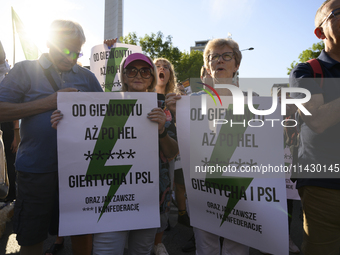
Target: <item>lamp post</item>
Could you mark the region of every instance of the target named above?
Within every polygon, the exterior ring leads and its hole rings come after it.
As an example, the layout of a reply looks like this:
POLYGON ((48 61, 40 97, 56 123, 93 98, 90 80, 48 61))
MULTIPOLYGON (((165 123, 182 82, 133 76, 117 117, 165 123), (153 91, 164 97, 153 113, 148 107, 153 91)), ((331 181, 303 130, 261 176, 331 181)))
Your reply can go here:
MULTIPOLYGON (((238 85, 239 81, 239 72, 237 69, 237 72, 235 73, 234 80, 235 78, 238 85)), ((240 51, 253 50, 254 50, 254 47, 249 47, 251 48, 248 48, 240 50, 240 51)))
POLYGON ((249 48, 241 50, 240 51, 253 50, 255 49, 252 47, 249 48))

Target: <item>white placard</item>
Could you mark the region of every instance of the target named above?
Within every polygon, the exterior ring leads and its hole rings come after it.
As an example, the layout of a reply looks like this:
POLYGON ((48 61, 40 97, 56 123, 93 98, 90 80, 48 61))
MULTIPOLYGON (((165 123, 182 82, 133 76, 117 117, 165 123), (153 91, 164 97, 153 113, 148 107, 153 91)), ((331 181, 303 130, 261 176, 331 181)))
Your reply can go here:
MULTIPOLYGON (((215 234, 273 254, 288 254, 288 225, 285 180, 285 173, 280 168, 284 170, 283 151, 283 130, 280 113, 276 110, 273 114, 266 116, 253 116, 246 106, 244 116, 232 116, 232 97, 221 97, 223 105, 215 104, 209 97, 207 101, 207 115, 202 115, 202 104, 200 96, 183 97, 178 101, 176 114, 178 139, 189 207, 191 225, 215 234), (248 172, 241 172, 245 169, 259 169, 260 173, 248 172), (214 125, 215 119, 227 120, 218 122, 224 124, 214 125), (256 124, 252 119, 259 119, 263 121, 256 124), (228 168, 235 172, 222 171, 228 168), (214 168, 204 168, 204 166, 214 166, 214 168)), ((271 98, 259 98, 253 98, 255 109, 269 109, 271 105, 271 98)))
POLYGON ((159 227, 160 223, 159 204, 159 196, 158 129, 157 124, 147 119, 147 115, 153 108, 157 107, 157 93, 100 93, 90 92, 88 93, 58 93, 58 107, 64 116, 58 125, 58 153, 59 175, 60 217, 59 235, 62 236, 159 227))
POLYGON ((107 45, 103 44, 92 47, 91 52, 90 65, 90 69, 95 75, 102 87, 105 92, 117 91, 121 91, 120 71, 121 71, 120 66, 127 56, 133 53, 142 53, 142 50, 140 46, 124 44, 120 43, 116 43, 110 50, 107 45))

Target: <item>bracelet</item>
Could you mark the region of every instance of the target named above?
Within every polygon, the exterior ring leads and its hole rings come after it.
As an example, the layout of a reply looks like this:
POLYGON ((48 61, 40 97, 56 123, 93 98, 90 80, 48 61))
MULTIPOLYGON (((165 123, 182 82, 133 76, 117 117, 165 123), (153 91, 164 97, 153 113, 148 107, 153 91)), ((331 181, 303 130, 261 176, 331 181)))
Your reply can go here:
POLYGON ((159 137, 160 139, 165 137, 167 134, 167 130, 165 127, 163 133, 159 134, 159 137))

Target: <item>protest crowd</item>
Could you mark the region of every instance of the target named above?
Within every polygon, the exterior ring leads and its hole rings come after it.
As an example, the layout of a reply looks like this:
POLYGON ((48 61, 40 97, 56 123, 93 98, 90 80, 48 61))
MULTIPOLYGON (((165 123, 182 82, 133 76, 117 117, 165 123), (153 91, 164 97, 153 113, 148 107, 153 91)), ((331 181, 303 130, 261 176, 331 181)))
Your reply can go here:
MULTIPOLYGON (((18 62, 10 71, 4 50, 0 44, 0 120, 6 154, 10 187, 7 197, 2 201, 14 204, 13 227, 22 255, 58 254, 64 245, 64 237, 59 234, 59 189, 58 170, 58 156, 57 131, 66 120, 57 103, 58 95, 73 92, 104 92, 93 71, 76 64, 86 39, 81 24, 67 20, 55 20, 51 25, 47 43, 50 52, 42 54, 38 60, 18 62), (42 248, 48 235, 57 236, 54 243, 47 251, 42 248)), ((246 235, 236 241, 230 233, 228 238, 194 223, 191 216, 198 208, 191 208, 186 177, 190 176, 186 171, 183 155, 188 155, 179 149, 180 116, 186 110, 176 106, 187 98, 193 99, 206 96, 208 88, 220 96, 233 96, 232 90, 217 85, 227 83, 239 88, 238 72, 242 61, 242 55, 237 42, 230 38, 218 38, 208 41, 203 54, 204 65, 199 75, 204 87, 201 91, 189 95, 181 82, 176 80, 176 71, 172 63, 166 58, 153 59, 142 53, 131 53, 121 62, 119 78, 123 95, 157 94, 157 107, 151 109, 147 114, 148 123, 157 126, 158 144, 152 143, 158 154, 158 180, 153 180, 159 186, 158 201, 159 227, 123 230, 99 231, 71 235, 72 251, 74 255, 122 255, 126 252, 131 255, 168 255, 167 248, 163 243, 164 232, 169 226, 169 213, 172 202, 178 209, 178 223, 192 229, 191 237, 183 248, 184 252, 194 252, 198 255, 249 255, 250 246, 246 235)), ((324 42, 325 48, 316 61, 321 67, 321 75, 317 75, 311 63, 300 63, 290 73, 290 87, 307 89, 312 97, 302 105, 312 114, 306 114, 295 106, 287 105, 287 117, 298 120, 298 135, 292 162, 304 168, 320 164, 329 169, 339 165, 340 141, 340 92, 337 79, 340 75, 340 0, 326 0, 317 11, 315 18, 315 35, 324 42)), ((292 253, 300 254, 340 254, 340 179, 330 176, 312 175, 292 176, 301 199, 303 219, 303 241, 301 247, 296 246, 289 233, 292 217, 292 200, 283 201, 287 206, 284 216, 288 223, 285 247, 292 253)), ((210 188, 210 193, 222 192, 222 183, 231 203, 236 195, 240 201, 246 195, 240 191, 226 191, 229 179, 217 179, 214 174, 210 180, 196 181, 202 193, 210 188)), ((262 235, 262 225, 250 224, 246 220, 239 224, 237 220, 221 215, 222 223, 226 220, 244 228, 256 228, 262 235)), ((231 208, 228 212, 255 222, 259 216, 249 211, 244 214, 231 208)), ((120 207, 120 214, 125 214, 132 208, 137 212, 143 207, 137 204, 131 207, 120 207)), ((102 46, 111 49, 118 43, 116 39, 104 41, 102 46)), ((267 200, 278 201, 273 190, 266 189, 267 200)), ((302 93, 291 93, 287 98, 304 98, 302 93)), ((280 89, 273 97, 286 97, 280 89)), ((209 208, 217 209, 220 204, 210 203, 209 208)), ((85 176, 81 183, 77 187, 90 182, 85 176)), ((145 171, 145 182, 153 183, 145 171)), ((127 196, 116 199, 134 199, 134 195, 127 196)), ((273 254, 264 250, 258 249, 264 254, 273 254)), ((285 129, 286 140, 290 131, 285 129)), ((142 158, 146 163, 150 158, 142 158)), ((152 144, 143 144, 146 148, 152 144)), ((112 207, 103 206, 113 211, 112 207)), ((253 97, 259 96, 254 92, 253 97)), ((97 199, 91 198, 92 203, 97 199)))

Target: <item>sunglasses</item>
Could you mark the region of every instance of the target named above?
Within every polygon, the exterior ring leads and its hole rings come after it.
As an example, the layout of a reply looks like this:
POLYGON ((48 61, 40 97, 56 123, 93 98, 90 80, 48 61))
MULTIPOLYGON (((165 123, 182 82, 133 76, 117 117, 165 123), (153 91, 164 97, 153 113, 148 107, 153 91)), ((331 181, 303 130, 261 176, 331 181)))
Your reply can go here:
POLYGON ((218 61, 221 56, 222 56, 222 59, 226 61, 230 61, 233 58, 234 54, 233 52, 224 52, 222 55, 217 53, 215 54, 210 54, 208 57, 209 62, 216 61, 218 61))
POLYGON ((71 52, 66 48, 65 48, 61 51, 62 55, 68 56, 66 57, 69 57, 74 60, 75 59, 79 58, 84 55, 83 54, 82 52, 71 52))
POLYGON ((330 12, 330 14, 325 18, 324 19, 320 24, 319 27, 321 27, 327 20, 331 18, 331 14, 333 18, 334 17, 335 17, 339 15, 340 15, 340 8, 336 9, 330 12))
POLYGON ((136 77, 139 72, 141 76, 141 77, 145 79, 149 79, 152 75, 152 72, 150 68, 146 68, 146 67, 139 69, 138 69, 134 67, 130 68, 126 68, 124 71, 124 73, 128 78, 132 78, 136 77))

